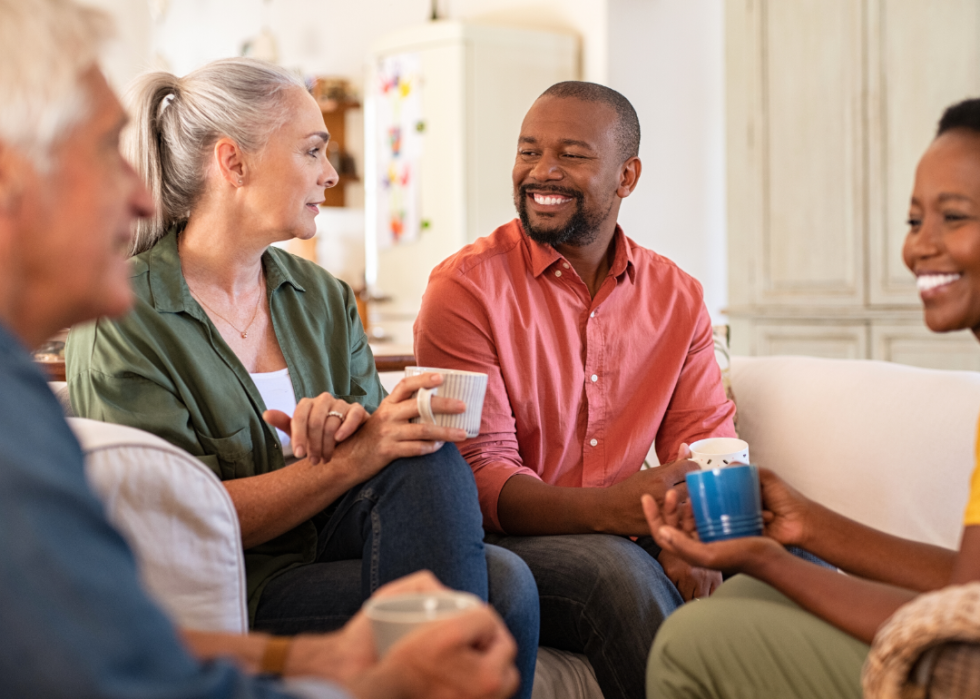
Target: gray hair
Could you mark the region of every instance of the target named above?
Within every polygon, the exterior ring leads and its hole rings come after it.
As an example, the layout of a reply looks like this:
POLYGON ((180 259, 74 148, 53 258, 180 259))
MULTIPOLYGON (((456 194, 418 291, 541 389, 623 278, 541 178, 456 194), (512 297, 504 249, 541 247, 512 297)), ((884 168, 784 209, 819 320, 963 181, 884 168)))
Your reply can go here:
POLYGON ((124 150, 154 197, 155 217, 137 221, 132 254, 137 254, 153 247, 172 226, 184 224, 203 193, 213 145, 222 137, 233 139, 246 153, 258 153, 272 134, 286 122, 289 116, 286 95, 295 88, 305 89, 303 83, 290 73, 272 64, 249 58, 235 58, 215 61, 180 78, 165 72, 149 73, 137 79, 129 91, 128 97, 134 122, 126 135, 124 150))
POLYGON ((112 21, 104 12, 77 4, 71 0, 0 0, 0 140, 23 152, 42 171, 50 169, 52 148, 69 134, 71 128, 87 118, 92 107, 90 96, 80 80, 81 76, 96 64, 103 45, 113 32, 112 21))

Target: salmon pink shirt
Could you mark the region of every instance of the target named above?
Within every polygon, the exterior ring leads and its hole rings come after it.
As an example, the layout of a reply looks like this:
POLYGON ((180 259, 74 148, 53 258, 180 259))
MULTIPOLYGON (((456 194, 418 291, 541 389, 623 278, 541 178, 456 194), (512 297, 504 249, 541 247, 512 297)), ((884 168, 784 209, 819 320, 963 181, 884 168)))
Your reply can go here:
POLYGON ((652 444, 662 464, 675 458, 681 444, 713 436, 734 437, 734 405, 726 398, 714 354, 711 327, 700 284, 670 261, 628 239, 617 225, 614 262, 594 298, 569 262, 551 246, 532 242, 517 219, 467 246, 433 270, 414 329, 416 357, 420 366, 486 372, 489 377, 479 436, 460 444, 460 451, 473 468, 486 528, 502 532, 497 515, 498 496, 508 479, 520 473, 562 487, 608 487, 638 472, 652 444))

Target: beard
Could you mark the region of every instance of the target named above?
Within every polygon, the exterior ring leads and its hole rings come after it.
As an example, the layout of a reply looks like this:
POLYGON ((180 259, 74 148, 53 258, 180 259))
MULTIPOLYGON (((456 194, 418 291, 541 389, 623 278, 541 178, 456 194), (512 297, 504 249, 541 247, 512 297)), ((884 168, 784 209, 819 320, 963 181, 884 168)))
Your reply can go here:
POLYGON ((600 225, 608 214, 612 204, 604 211, 593 209, 586 209, 583 202, 584 196, 576 190, 561 187, 533 188, 536 193, 564 196, 575 200, 575 210, 565 225, 557 228, 547 228, 532 225, 529 218, 527 207, 528 185, 522 185, 516 189, 515 205, 524 230, 532 240, 541 244, 547 244, 552 246, 567 245, 578 247, 584 247, 595 241, 599 234, 600 225))

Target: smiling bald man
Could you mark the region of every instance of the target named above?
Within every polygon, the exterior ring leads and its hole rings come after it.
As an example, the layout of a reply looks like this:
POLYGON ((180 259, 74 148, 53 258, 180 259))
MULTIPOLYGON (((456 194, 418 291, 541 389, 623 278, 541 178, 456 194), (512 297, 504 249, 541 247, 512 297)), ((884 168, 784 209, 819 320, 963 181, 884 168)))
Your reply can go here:
POLYGON ((513 173, 514 197, 519 217, 463 249, 433 270, 415 327, 415 349, 419 365, 484 372, 490 375, 479 436, 459 446, 475 473, 488 540, 517 552, 534 572, 541 600, 541 644, 587 654, 606 699, 643 696, 646 656, 660 622, 686 600, 707 595, 721 582, 720 573, 692 567, 652 544, 639 501, 644 492, 659 498, 694 467, 684 445, 706 437, 734 437, 734 405, 726 398, 714 354, 711 325, 700 284, 667 259, 631 241, 616 222, 622 201, 633 193, 641 175, 638 117, 627 99, 616 91, 594 83, 568 82, 552 85, 533 105, 522 123, 513 173), (640 470, 653 444, 664 467, 640 470))

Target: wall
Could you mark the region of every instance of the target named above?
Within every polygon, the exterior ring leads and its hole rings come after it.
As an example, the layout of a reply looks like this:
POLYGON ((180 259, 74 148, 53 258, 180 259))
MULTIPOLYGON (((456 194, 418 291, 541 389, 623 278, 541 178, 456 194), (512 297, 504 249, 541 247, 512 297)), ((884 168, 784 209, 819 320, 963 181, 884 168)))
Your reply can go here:
MULTIPOLYGON (((265 23, 277 38, 281 64, 309 74, 336 74, 350 76, 359 87, 362 83, 367 49, 373 40, 398 27, 427 21, 430 13, 431 0, 364 0, 350 3, 328 2, 320 0, 168 0, 166 11, 154 27, 151 51, 158 54, 175 74, 183 74, 211 60, 239 53, 242 43, 257 34, 265 23)), ((542 28, 572 29, 583 36, 583 73, 589 80, 604 81, 606 76, 606 0, 440 0, 437 5, 442 16, 542 28)), ((98 2, 121 4, 126 0, 93 0, 98 2)))
POLYGON ((86 4, 104 9, 114 17, 117 25, 117 35, 107 48, 103 61, 103 68, 110 83, 117 91, 122 91, 131 80, 151 66, 152 23, 148 4, 144 2, 134 2, 130 0, 83 0, 86 4))
POLYGON ((669 257, 704 284, 706 304, 715 322, 725 322, 721 312, 727 304, 727 248, 726 243, 724 107, 724 27, 723 0, 609 0, 609 85, 629 98, 640 116, 642 174, 637 189, 621 207, 620 222, 627 234, 639 243, 669 257))
MULTIPOLYGON (((704 283, 708 308, 717 320, 727 301, 724 194, 723 91, 723 0, 438 0, 439 11, 447 17, 542 28, 571 29, 582 37, 582 78, 608 84, 624 93, 635 104, 641 120, 643 173, 639 188, 622 209, 621 220, 631 238, 670 257, 704 283)), ((167 11, 153 22, 146 3, 129 0, 87 0, 116 10, 129 48, 114 71, 127 79, 145 67, 166 67, 180 75, 216 58, 238 54, 243 42, 256 36, 265 23, 277 38, 281 64, 307 74, 347 75, 357 88, 362 86, 368 47, 377 38, 398 27, 428 20, 431 0, 362 0, 344 3, 321 0, 153 0, 167 11)), ((356 246, 357 212, 327 212, 320 226, 329 234, 336 224, 341 231, 323 248, 331 253, 328 268, 356 284, 364 267, 356 246)), ((356 204, 361 199, 357 188, 347 194, 356 204)))

